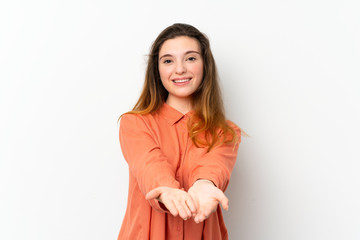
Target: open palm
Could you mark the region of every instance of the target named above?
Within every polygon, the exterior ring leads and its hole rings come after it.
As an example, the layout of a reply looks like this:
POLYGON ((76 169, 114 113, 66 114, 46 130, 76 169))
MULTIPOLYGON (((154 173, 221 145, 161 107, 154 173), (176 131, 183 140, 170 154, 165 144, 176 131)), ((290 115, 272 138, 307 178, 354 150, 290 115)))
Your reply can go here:
POLYGON ((216 211, 219 203, 220 203, 226 211, 228 208, 228 199, 221 190, 214 185, 211 181, 201 179, 196 181, 193 185, 188 191, 191 197, 197 206, 197 212, 194 218, 195 223, 200 223, 209 217, 212 213, 216 211))

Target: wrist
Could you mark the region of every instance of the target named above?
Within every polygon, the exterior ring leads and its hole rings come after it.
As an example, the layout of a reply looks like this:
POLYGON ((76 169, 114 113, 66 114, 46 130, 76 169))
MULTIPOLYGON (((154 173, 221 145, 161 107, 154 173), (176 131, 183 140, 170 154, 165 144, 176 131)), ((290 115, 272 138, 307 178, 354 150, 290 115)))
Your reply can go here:
POLYGON ((206 179, 198 179, 193 183, 195 184, 197 182, 206 182, 212 184, 213 186, 217 186, 210 180, 206 179))

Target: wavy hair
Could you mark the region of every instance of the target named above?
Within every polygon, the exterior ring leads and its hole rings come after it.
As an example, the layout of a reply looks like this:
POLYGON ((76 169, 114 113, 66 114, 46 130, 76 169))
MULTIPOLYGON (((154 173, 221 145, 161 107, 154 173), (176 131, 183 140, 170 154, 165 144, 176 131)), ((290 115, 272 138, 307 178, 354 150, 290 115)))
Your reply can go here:
POLYGON ((192 94, 192 105, 195 112, 195 117, 188 124, 189 135, 193 142, 197 147, 202 146, 207 146, 209 152, 215 145, 225 143, 234 143, 238 140, 234 128, 229 125, 226 120, 224 110, 220 89, 218 82, 218 76, 214 59, 210 48, 210 44, 208 38, 196 28, 188 24, 176 23, 163 30, 158 36, 152 45, 150 52, 145 76, 145 80, 141 95, 132 110, 127 113, 136 114, 146 114, 155 112, 161 107, 168 97, 168 93, 162 84, 160 77, 158 65, 159 56, 159 52, 163 44, 167 40, 182 36, 186 36, 195 39, 199 42, 204 65, 202 82, 196 91, 192 94))

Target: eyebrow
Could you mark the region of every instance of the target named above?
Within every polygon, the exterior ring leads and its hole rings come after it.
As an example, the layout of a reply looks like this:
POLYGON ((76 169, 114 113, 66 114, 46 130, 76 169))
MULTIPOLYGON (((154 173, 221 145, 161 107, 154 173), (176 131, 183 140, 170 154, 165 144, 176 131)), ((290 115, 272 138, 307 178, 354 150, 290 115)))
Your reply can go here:
MULTIPOLYGON (((195 53, 201 55, 198 51, 192 50, 185 52, 185 56, 186 55, 190 53, 195 53)), ((172 55, 170 54, 166 54, 162 56, 158 59, 160 60, 164 57, 172 57, 172 55)))

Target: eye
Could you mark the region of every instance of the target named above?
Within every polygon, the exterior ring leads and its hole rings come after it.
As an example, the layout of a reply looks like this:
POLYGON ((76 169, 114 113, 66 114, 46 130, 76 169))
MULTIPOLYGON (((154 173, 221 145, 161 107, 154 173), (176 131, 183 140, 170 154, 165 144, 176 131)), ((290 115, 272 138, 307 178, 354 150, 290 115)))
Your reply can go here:
POLYGON ((194 57, 190 57, 186 60, 191 61, 195 61, 197 59, 194 57))
POLYGON ((163 61, 163 63, 168 64, 172 62, 172 60, 168 59, 167 59, 163 61))

